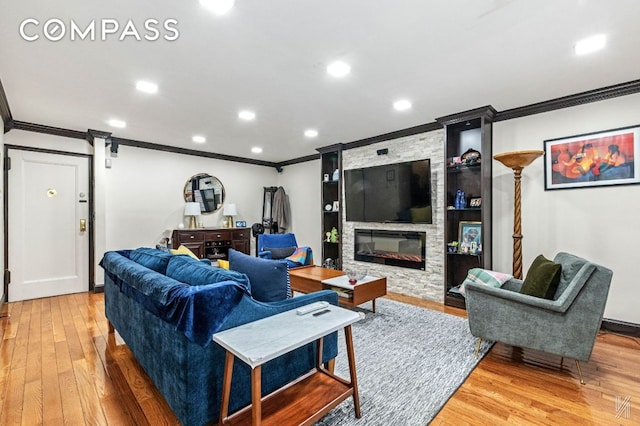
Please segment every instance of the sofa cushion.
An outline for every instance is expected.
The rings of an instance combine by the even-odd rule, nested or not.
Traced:
[[[560,280],[561,274],[561,265],[547,259],[542,255],[538,255],[534,260],[528,271],[519,293],[547,299],[553,299]]]
[[[460,293],[465,295],[465,287],[469,282],[485,285],[496,288],[501,287],[504,283],[513,278],[513,276],[505,273],[477,268],[473,268],[468,271],[467,276],[460,287]]]
[[[152,270],[159,273],[164,274],[166,273],[167,266],[171,256],[168,252],[164,252],[159,250],[145,247],[142,247],[131,251],[129,254],[129,258],[135,262]]]
[[[264,246],[263,251],[267,251],[271,252],[271,259],[283,259],[291,255],[296,251],[296,247],[277,247],[271,248],[265,247]]]
[[[237,271],[246,274],[249,278],[251,285],[251,295],[256,300],[264,302],[273,302],[287,299],[291,294],[289,279],[288,266],[286,260],[272,260],[249,256],[230,248],[229,253],[230,270]]]
[[[166,275],[178,281],[189,284],[193,286],[201,286],[230,280],[238,283],[249,291],[250,289],[249,278],[243,273],[212,267],[186,256],[172,256],[167,267]]]

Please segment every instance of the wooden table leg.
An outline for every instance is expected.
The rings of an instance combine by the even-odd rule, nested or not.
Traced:
[[[372,309],[373,313],[376,313],[376,301],[375,297],[372,301]]]
[[[259,426],[261,423],[261,366],[258,366],[253,369],[251,373],[252,383],[252,426]]]
[[[317,340],[317,352],[316,369],[319,370],[322,368],[323,346],[323,339],[322,337]]]
[[[352,336],[352,330],[351,325],[345,326],[345,337],[347,349],[347,353],[349,365],[350,379],[353,390],[353,395],[356,418],[360,418],[361,414],[359,397],[357,381],[354,350]]]
[[[225,363],[223,379],[222,394],[222,399],[220,412],[219,419],[219,425],[223,425],[225,421],[228,416],[228,408],[230,395],[232,372],[233,371],[234,355],[230,351],[226,351]]]

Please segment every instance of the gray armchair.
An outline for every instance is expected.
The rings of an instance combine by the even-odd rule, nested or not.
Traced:
[[[514,346],[534,349],[564,357],[575,359],[581,383],[584,383],[579,361],[589,361],[601,322],[607,298],[612,276],[611,270],[576,256],[560,252],[556,256],[553,261],[562,265],[561,279],[553,300],[549,300],[518,293],[523,282],[512,278],[499,289],[474,283],[466,284],[466,302],[470,332],[481,340],[499,341]]]

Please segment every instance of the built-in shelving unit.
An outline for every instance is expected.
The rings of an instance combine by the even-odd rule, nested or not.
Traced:
[[[323,263],[330,258],[337,269],[341,269],[342,263],[341,249],[342,233],[342,207],[343,203],[342,198],[342,144],[336,144],[319,150],[321,154],[321,196],[322,222],[321,226],[322,232],[322,260],[318,263]],[[332,230],[336,238],[331,238]]]
[[[496,112],[492,107],[489,106],[437,119],[444,125],[446,133],[445,150],[445,213],[444,230],[445,234],[444,295],[445,304],[465,308],[464,297],[455,291],[462,282],[470,269],[476,267],[491,269],[492,259],[491,227],[492,215],[492,199],[491,195],[492,181],[492,121]],[[480,236],[472,243],[462,243],[461,229],[480,228]],[[455,202],[458,190],[464,191],[466,206],[461,208]],[[480,159],[475,161],[463,161],[461,157],[466,153],[472,157],[473,151],[480,152]],[[479,198],[479,205],[470,206],[472,198],[477,203]]]

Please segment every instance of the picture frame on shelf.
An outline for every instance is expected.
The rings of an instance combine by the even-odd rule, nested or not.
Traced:
[[[242,228],[246,227],[246,221],[236,221],[235,224],[237,228]]]
[[[461,246],[464,245],[471,248],[472,243],[481,244],[482,238],[482,223],[479,221],[459,221],[459,231],[458,240]]]
[[[335,212],[339,211],[339,201],[334,201],[333,204],[333,211]]]
[[[626,127],[560,138],[544,140],[545,159],[544,163],[545,185],[545,190],[567,189],[640,183],[640,162],[635,161],[635,156],[640,154],[640,125]]]
[[[469,203],[469,207],[476,208],[480,208],[482,203],[482,199],[480,198],[471,198]]]

